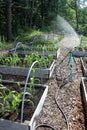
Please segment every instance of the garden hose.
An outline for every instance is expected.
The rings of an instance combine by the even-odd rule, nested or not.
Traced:
[[[67,128],[67,130],[69,130],[69,123],[67,118],[59,104],[57,100],[57,97],[59,94],[58,95],[59,91],[64,84],[63,85],[64,81],[62,79],[62,83],[58,86],[60,88],[58,88],[56,93],[55,96],[55,102],[58,108],[62,114],[66,122]]]
[[[67,130],[69,130],[69,123],[67,118],[59,104],[57,100],[58,94],[59,96],[59,91],[61,88],[62,87],[67,83],[64,83],[65,80],[63,79],[61,71],[61,67],[59,70],[61,78],[62,79],[61,84],[58,85],[57,83],[58,87],[58,88],[55,95],[55,102],[58,108],[62,114],[66,122],[67,128]],[[64,57],[64,59],[65,59],[65,58]]]
[[[45,124],[41,124],[37,126],[36,125],[35,130],[37,130],[39,128],[49,128],[51,130],[57,130],[50,125]]]
[[[69,55],[70,51],[64,56],[64,57],[58,65],[58,66],[65,60],[68,55]]]

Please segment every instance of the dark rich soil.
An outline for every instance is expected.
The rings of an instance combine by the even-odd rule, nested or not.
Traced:
[[[1,74],[2,79],[5,80],[15,82],[26,82],[26,78],[28,77],[24,76],[13,75],[7,74]],[[45,78],[44,80],[40,78],[35,78],[34,76],[34,84],[43,84],[44,82],[45,81],[47,80]],[[30,79],[29,77],[28,84],[30,80]]]
[[[2,75],[2,79],[5,80],[9,80],[15,82],[19,82],[17,81],[24,82],[26,81],[26,77],[24,76],[13,75],[7,74],[0,74]]]
[[[42,87],[42,89],[39,87],[35,88],[35,89],[33,93],[33,97],[29,96],[31,97],[27,96],[26,99],[30,99],[33,103],[34,105],[33,107],[32,103],[28,102],[25,102],[24,105],[24,116],[23,121],[28,120],[28,122],[31,118],[38,104],[39,100],[40,100],[44,90]],[[0,109],[0,117],[1,119],[5,119],[13,121],[20,122],[21,116],[20,118],[21,114],[21,104],[20,102],[18,110],[18,114],[17,115],[15,111],[14,113],[5,112],[5,114],[2,114],[1,106]],[[17,86],[18,85],[13,83],[9,83],[5,84],[7,83],[1,83],[10,89],[11,91],[15,91],[14,90],[21,93],[22,91],[20,90],[24,90],[22,89]],[[21,86],[22,88],[24,87],[22,86]]]

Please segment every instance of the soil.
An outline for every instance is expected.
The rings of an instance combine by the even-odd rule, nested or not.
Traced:
[[[15,82],[15,81],[17,82],[21,81],[19,82],[25,82],[26,81],[26,77],[24,76],[13,75],[7,74],[0,74],[2,75],[2,79],[5,80],[9,80]]]
[[[36,88],[35,86],[35,89],[33,93],[32,92],[32,96],[26,95],[26,99],[30,99],[32,101],[30,102],[25,102],[24,106],[24,110],[23,121],[27,120],[30,121],[33,114],[39,102],[44,91],[43,87],[42,90],[40,87]],[[20,122],[21,120],[20,121],[21,117],[21,104],[20,102],[18,109],[18,115],[15,111],[12,113],[6,112],[3,114],[2,115],[2,110],[0,106],[0,117],[1,119],[5,119],[17,122]],[[16,85],[18,84],[14,83],[8,83],[4,82],[6,83],[3,82],[3,86],[4,85],[10,89],[10,91],[16,91],[20,93],[24,90],[22,89],[24,85],[22,86],[21,84],[21,88]],[[12,99],[11,100],[10,98],[8,99],[9,101],[10,104]],[[1,104],[1,99],[0,102]]]
[[[57,60],[56,61],[56,67],[53,75],[51,79],[50,79],[44,84],[47,84],[49,88],[48,90],[48,94],[43,107],[42,112],[41,112],[36,125],[45,124],[50,125],[56,130],[86,130],[87,125],[84,123],[86,122],[84,114],[84,109],[83,107],[81,94],[80,87],[81,77],[83,76],[81,67],[80,58],[73,58],[72,69],[71,67],[72,73],[70,74],[71,70],[70,72],[69,57],[70,59],[69,54],[70,50],[74,48],[75,46],[75,42],[79,40],[78,39],[68,36],[63,39],[60,44],[60,50],[61,48],[60,54]],[[66,118],[66,119],[65,121],[65,119],[59,108],[61,108]],[[46,130],[46,128],[39,128],[39,130]],[[67,128],[67,126],[66,121],[67,120],[69,128]],[[55,101],[55,97],[57,102],[57,104]]]

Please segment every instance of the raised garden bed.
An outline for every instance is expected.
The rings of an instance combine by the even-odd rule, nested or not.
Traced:
[[[31,45],[27,44],[29,45],[23,44],[20,42],[18,42],[16,46],[14,47],[16,48],[11,49],[10,52],[18,52],[16,53],[24,55],[27,54],[32,54],[32,51],[34,53],[38,52],[40,55],[44,55],[47,56],[51,54],[52,54],[54,58],[58,58],[58,57],[60,53],[60,48],[58,47],[58,43],[55,43],[55,44],[51,41],[50,40],[46,41],[42,40],[41,43],[38,42],[30,44]]]
[[[45,100],[48,90],[48,86],[39,84],[34,84],[33,89],[33,96],[30,95],[32,94],[27,94],[26,92],[26,98],[24,102],[23,120],[21,123],[21,103],[22,101],[18,102],[20,103],[16,105],[15,104],[16,108],[12,106],[14,106],[14,102],[17,96],[18,98],[18,95],[14,96],[15,92],[17,93],[15,94],[21,94],[23,92],[24,88],[24,84],[22,83],[20,83],[20,87],[17,82],[6,81],[2,81],[2,85],[1,83],[0,86],[1,91],[0,92],[5,95],[1,95],[0,93],[0,129],[1,130],[16,130],[14,129],[23,130],[34,130],[35,124],[41,110]],[[26,85],[28,85],[27,88],[27,92],[30,93],[29,84]],[[22,99],[20,96],[20,100]],[[1,104],[5,104],[3,105],[1,105]],[[5,107],[3,108],[2,106],[3,106]],[[9,96],[10,94],[10,98]],[[16,101],[18,101],[17,99]],[[8,107],[9,106],[11,107]],[[14,108],[16,109],[13,109]]]
[[[24,55],[27,54],[32,54],[32,52],[34,53],[38,52],[40,55],[44,55],[47,56],[51,54],[53,55],[54,59],[57,59],[59,57],[60,51],[60,47],[58,50],[50,51],[46,50],[42,51],[34,51],[36,50],[32,51],[24,50],[19,49],[21,50],[16,50],[17,53],[20,54]],[[13,51],[14,53],[14,50],[11,51],[10,49],[10,53],[11,52]]]
[[[84,58],[81,57],[80,60],[81,58],[81,64],[84,77],[85,76],[87,76],[87,63],[84,56]]]
[[[30,68],[20,67],[8,66],[0,65],[0,73],[3,74],[17,75],[22,76],[27,76],[29,69]],[[47,79],[51,78],[54,70],[55,68],[55,61],[53,61],[53,62],[50,67],[51,68],[45,68],[47,69],[41,68],[42,69],[38,68],[35,68],[35,72],[34,76],[38,78],[42,78],[40,77]]]
[[[22,60],[17,56],[15,56],[11,58],[11,56],[9,59],[9,55],[6,59],[6,57],[1,57],[0,62],[0,73],[3,74],[9,74],[14,75],[27,76],[28,72],[30,68],[30,66],[31,65],[32,65],[31,55],[29,56],[31,57],[26,56],[24,62],[22,58]],[[44,61],[44,58],[41,57],[40,61],[42,62],[42,66],[41,63],[39,66],[35,66],[34,70],[35,68],[35,71],[34,76],[40,78],[42,77],[43,78],[47,79],[51,77],[55,67],[55,60],[52,59],[52,55],[50,58],[51,59],[47,59],[47,56],[46,59],[47,61]],[[34,58],[36,54],[34,54],[32,59],[34,59]],[[38,54],[36,58],[40,58],[38,56]],[[12,61],[12,66],[11,64]],[[25,63],[27,64],[22,64]],[[48,63],[46,62],[48,61]],[[30,65],[29,64],[30,63],[31,63]],[[49,63],[49,65],[47,64]],[[46,66],[43,66],[44,65]],[[31,74],[32,76],[32,73]]]
[[[87,78],[86,77],[82,77],[81,82],[81,90],[83,103],[86,115],[87,117]]]

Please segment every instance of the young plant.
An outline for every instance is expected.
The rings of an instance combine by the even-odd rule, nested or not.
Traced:
[[[12,65],[13,66],[18,66],[16,65],[21,64],[21,60],[18,56],[18,54],[14,53],[12,54],[10,54],[0,57],[0,64],[2,64],[10,66]]]
[[[7,89],[9,88],[1,84],[0,85],[0,102],[1,112],[0,112],[3,116],[5,113],[11,114],[15,112],[18,116],[19,110],[19,105],[20,105],[22,101],[23,91],[23,87],[19,81],[17,84],[17,88],[19,86],[20,89],[16,90],[18,91],[11,89]],[[33,87],[35,86],[28,86],[31,88],[27,90],[25,94],[26,98],[25,98],[24,102],[28,102],[32,104],[32,106],[34,109],[33,96],[32,92],[34,88]],[[33,85],[32,82],[31,85]],[[34,69],[33,72],[34,74]]]
[[[29,67],[32,63],[32,55],[25,55],[23,62],[26,67]]]
[[[12,66],[17,66],[30,67],[33,62],[35,61],[39,61],[40,62],[40,66],[39,67],[47,68],[47,65],[49,68],[50,64],[51,62],[52,64],[53,56],[51,55],[47,56],[43,55],[45,54],[41,55],[37,53],[32,53],[31,55],[27,55],[26,53],[25,57],[19,57],[18,54],[13,54],[15,53],[11,54],[6,57],[1,58],[0,62],[1,66],[3,62],[3,65]],[[34,66],[37,67],[37,65]]]
[[[18,58],[18,54],[14,53],[13,52],[12,58],[12,62],[13,66],[17,66],[17,64],[22,63],[19,61],[21,61],[19,57]]]
[[[3,97],[3,101],[2,110],[2,114],[4,114],[6,112],[11,113],[16,112],[17,115],[18,113],[18,111],[19,105],[21,101],[21,99],[22,93],[19,93],[15,91],[12,91],[10,92],[6,95]]]
[[[34,79],[35,69],[33,67],[32,72],[32,77],[30,79],[30,87],[29,88],[31,92],[34,92]]]

